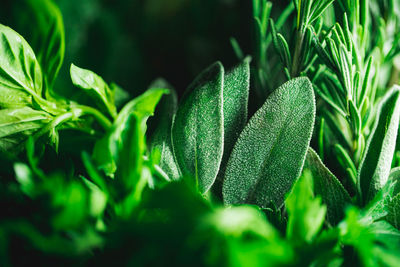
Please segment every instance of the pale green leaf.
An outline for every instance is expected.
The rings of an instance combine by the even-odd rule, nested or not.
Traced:
[[[263,106],[250,120],[237,141],[227,165],[223,187],[224,202],[228,204],[237,204],[250,203],[265,207],[272,201],[277,206],[281,206],[284,200],[284,196],[289,190],[294,182],[300,175],[306,155],[310,140],[315,119],[315,101],[312,86],[308,78],[297,78],[286,83],[272,93]]]
[[[172,126],[172,141],[174,154],[183,175],[192,176],[195,180],[199,190],[203,193],[207,192],[213,184],[217,176],[222,158],[223,150],[223,93],[224,71],[222,64],[218,62],[214,64],[198,76],[194,82],[189,87],[185,96],[180,104]]]

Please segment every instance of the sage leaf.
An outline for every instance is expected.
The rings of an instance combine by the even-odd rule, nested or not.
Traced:
[[[395,149],[397,134],[399,125],[400,109],[400,91],[399,87],[395,87],[394,89],[387,93],[381,103],[376,117],[376,121],[369,138],[366,147],[359,169],[358,176],[358,183],[360,190],[363,203],[365,204],[372,199],[375,195],[386,183],[390,173],[392,160]]]
[[[312,173],[314,188],[314,192],[316,195],[320,195],[323,201],[327,206],[327,218],[330,223],[334,225],[340,222],[340,220],[344,218],[344,212],[346,205],[351,203],[351,199],[349,195],[340,182],[323,163],[315,151],[311,148],[309,148],[304,166],[304,170],[308,170]]]
[[[240,64],[231,71],[226,74],[224,78],[223,97],[224,134],[224,148],[223,157],[221,165],[221,172],[223,173],[232,150],[241,132],[245,126],[247,121],[248,111],[247,112],[250,82],[250,58],[247,58]]]
[[[150,143],[150,149],[152,153],[157,150],[160,154],[160,160],[159,165],[163,171],[167,174],[170,179],[174,180],[178,180],[180,177],[180,173],[179,168],[175,160],[172,146],[171,133],[172,121],[177,109],[177,96],[175,91],[171,89],[169,84],[162,80],[158,80],[157,82],[152,84],[152,87],[169,88],[169,94],[164,95],[157,107],[155,117],[159,118],[157,127],[154,133],[151,138]]]
[[[399,229],[400,229],[400,194],[397,194],[388,205],[387,207],[388,211],[388,213],[386,217],[387,221],[388,221],[394,226]]]
[[[174,154],[183,175],[192,176],[195,180],[197,186],[201,193],[207,192],[213,184],[217,176],[222,158],[223,150],[223,91],[224,69],[221,63],[217,62],[200,74],[188,88],[187,92],[179,106],[173,122],[172,131],[172,141]]]
[[[311,137],[315,118],[315,103],[313,90],[310,81],[306,78],[296,78],[286,83],[274,91],[259,110],[254,115],[244,129],[235,145],[227,165],[223,187],[223,195],[225,204],[239,204],[246,203],[255,204],[266,208],[271,201],[278,207],[283,204],[284,196],[289,190],[294,182],[299,176],[301,172]]]
[[[98,107],[109,113],[112,117],[116,117],[116,108],[114,104],[114,93],[103,79],[92,71],[84,69],[78,67],[73,64],[71,64],[70,72],[72,81],[74,85],[84,90],[95,100]]]

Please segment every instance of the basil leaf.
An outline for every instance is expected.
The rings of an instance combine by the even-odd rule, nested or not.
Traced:
[[[116,108],[114,104],[114,93],[109,87],[107,83],[99,76],[93,72],[89,70],[83,69],[71,64],[70,72],[72,81],[74,85],[84,90],[95,100],[98,107],[107,112],[113,117],[117,116],[116,115]]]
[[[290,189],[293,183],[300,175],[306,155],[310,140],[315,119],[315,101],[312,86],[308,78],[297,78],[286,83],[273,92],[263,105],[250,120],[235,145],[227,166],[223,188],[224,203],[231,204],[252,203],[266,208],[271,201],[278,207],[282,205],[285,193]]]
[[[14,150],[31,135],[49,123],[52,117],[45,112],[41,111],[37,111],[28,107],[21,108],[9,109],[4,109],[0,110],[0,151],[7,151]]]
[[[158,151],[160,154],[160,160],[159,165],[163,171],[167,174],[170,179],[175,180],[180,179],[180,172],[177,164],[174,157],[171,138],[171,133],[172,121],[177,109],[177,95],[173,89],[169,89],[169,95],[164,95],[156,109],[156,117],[158,117],[158,125],[154,133],[151,138],[150,143],[150,148],[152,152]],[[159,80],[155,83],[151,87],[167,88],[171,87],[164,81]]]
[[[23,25],[28,35],[28,40],[36,54],[44,75],[44,80],[47,92],[49,93],[57,76],[64,59],[65,49],[65,33],[62,15],[56,4],[51,0],[25,0],[27,7],[27,20],[22,23],[27,25]],[[30,30],[34,27],[35,31]],[[46,93],[46,97],[50,96]]]
[[[199,75],[196,79],[189,87],[187,92],[179,106],[178,110],[173,122],[172,131],[172,141],[174,154],[183,175],[187,175],[195,178],[196,184],[201,193],[207,192],[213,184],[218,173],[222,157],[223,149],[223,92],[224,68],[220,62],[214,64]]]
[[[127,104],[125,105],[116,118],[113,125],[108,133],[96,143],[93,152],[93,159],[99,169],[103,170],[107,176],[113,177],[117,168],[116,163],[120,147],[122,147],[121,143],[123,132],[126,127],[126,124],[130,116],[133,114],[135,115],[140,124],[140,131],[145,134],[146,130],[146,124],[147,120],[153,113],[156,106],[162,95],[168,92],[166,89],[150,89],[138,97],[132,100]]]
[[[33,51],[27,42],[17,33],[10,28],[0,24],[0,96],[0,108],[7,108],[20,107],[26,105],[33,107],[35,100],[40,102],[42,91],[42,73],[38,62]]]
[[[321,198],[318,196],[314,198],[312,177],[310,172],[306,171],[295,183],[292,190],[286,199],[285,203],[288,213],[287,237],[297,244],[310,243],[322,227],[327,210],[326,206],[321,203]]]
[[[358,172],[358,183],[360,190],[362,200],[364,204],[371,200],[375,195],[387,182],[391,168],[392,159],[395,149],[400,113],[400,90],[398,86],[386,94],[380,105],[376,118],[376,121],[369,138],[366,147]]]
[[[228,159],[237,140],[247,121],[248,110],[247,112],[250,82],[250,59],[246,58],[242,63],[226,74],[224,78],[223,101],[224,129],[224,152],[220,172],[224,173]]]
[[[351,203],[351,199],[347,192],[343,186],[340,182],[330,171],[323,163],[315,151],[309,147],[304,167],[304,170],[310,170],[312,175],[314,186],[314,191],[316,195],[320,195],[323,201],[327,206],[327,219],[331,224],[335,225],[341,221],[344,217],[344,211],[347,204]]]

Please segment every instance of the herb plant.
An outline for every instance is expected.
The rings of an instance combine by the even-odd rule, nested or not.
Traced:
[[[205,69],[187,88],[181,98],[165,80],[157,80],[142,94],[130,100],[127,92],[116,84],[107,82],[95,72],[70,64],[71,83],[68,94],[57,86],[56,80],[65,54],[65,34],[61,12],[51,0],[23,0],[23,9],[34,17],[32,33],[26,39],[11,28],[0,24],[0,204],[3,216],[0,220],[0,266],[23,266],[34,261],[42,265],[100,265],[111,264],[139,266],[165,265],[234,266],[397,266],[400,261],[400,186],[397,182],[400,176],[400,143],[397,138],[400,120],[400,94],[398,64],[400,49],[400,8],[395,0],[293,0],[282,10],[266,0],[253,0],[253,48],[247,57],[240,47],[240,40],[231,39],[233,50],[238,58],[238,64],[229,70],[219,61]],[[249,108],[251,97],[256,97],[257,106]]]

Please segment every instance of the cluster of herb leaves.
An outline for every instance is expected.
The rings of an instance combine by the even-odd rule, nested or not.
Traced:
[[[69,265],[120,264],[138,266],[160,265],[239,266],[396,266],[400,260],[400,225],[399,148],[400,88],[395,85],[399,77],[395,60],[400,52],[400,36],[394,28],[399,29],[399,9],[395,1],[304,0],[291,2],[276,20],[272,19],[273,4],[264,0],[253,0],[255,33],[253,59],[244,55],[235,39],[230,40],[241,63],[227,72],[219,61],[210,66],[195,79],[179,102],[173,88],[163,80],[156,80],[145,93],[128,102],[126,91],[115,84],[109,84],[93,72],[71,65],[71,78],[75,91],[68,98],[57,93],[54,83],[64,57],[64,28],[60,11],[51,0],[24,0],[24,6],[35,17],[31,22],[36,28],[28,42],[11,28],[0,25],[0,163],[0,204],[2,211],[0,222],[0,266],[26,265],[34,261],[42,265]],[[263,103],[248,120],[249,94],[252,88]],[[150,137],[146,134],[148,124],[156,128]]]

